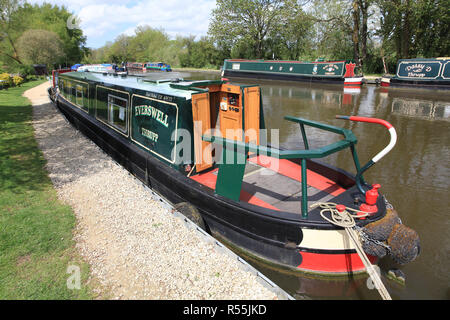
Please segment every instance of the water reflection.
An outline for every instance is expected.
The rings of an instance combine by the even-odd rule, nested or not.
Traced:
[[[432,120],[436,119],[449,120],[450,118],[450,104],[448,103],[437,101],[428,101],[412,99],[407,99],[393,98],[391,111],[395,114],[407,116],[416,117]]]

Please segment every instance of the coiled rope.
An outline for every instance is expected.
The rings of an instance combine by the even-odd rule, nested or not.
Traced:
[[[323,219],[337,226],[343,227],[356,248],[356,250],[376,288],[380,294],[383,300],[392,300],[380,277],[371,263],[364,251],[358,235],[354,228],[356,227],[355,219],[367,217],[369,213],[360,211],[330,202],[320,202],[312,205],[309,207],[314,208],[320,206],[321,209],[320,214]],[[326,212],[330,213],[330,218],[325,215]],[[351,212],[355,212],[355,214],[349,213]]]

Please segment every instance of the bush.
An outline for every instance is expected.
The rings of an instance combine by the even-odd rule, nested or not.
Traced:
[[[13,82],[15,86],[20,86],[24,81],[25,80],[21,77],[17,75],[16,75],[12,77],[13,81]]]
[[[29,77],[30,77],[35,74],[35,71],[32,65],[19,65],[14,68],[14,73],[18,73],[18,75],[24,79],[26,79]]]
[[[11,77],[8,73],[1,73],[0,76],[0,80],[4,80],[2,82],[2,86],[4,87],[8,87],[12,85],[13,83],[13,81]]]

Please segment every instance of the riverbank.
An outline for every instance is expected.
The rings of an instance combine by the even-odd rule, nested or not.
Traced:
[[[255,274],[243,269],[238,261],[217,249],[217,245],[212,241],[206,241],[196,229],[187,227],[182,219],[177,218],[167,206],[152,195],[150,191],[124,169],[113,161],[94,144],[71,126],[52,104],[38,99],[47,88],[45,84],[28,92],[32,96],[36,96],[37,102],[34,108],[33,124],[36,130],[36,138],[47,161],[47,169],[60,199],[72,207],[78,220],[74,233],[78,250],[91,267],[91,277],[99,281],[100,286],[94,292],[102,297],[102,292],[109,292],[111,299],[222,299],[228,300],[245,299],[268,300],[284,298],[266,287]]]
[[[0,91],[0,227],[0,299],[89,299],[93,297],[88,279],[89,267],[77,252],[71,232],[75,226],[75,217],[71,208],[60,201],[45,168],[46,162],[35,140],[32,122],[32,109],[30,101],[21,95],[27,90],[44,82],[43,80],[24,83],[19,87],[15,87]],[[79,266],[81,286],[80,290],[70,290],[67,286],[67,267],[73,265]]]

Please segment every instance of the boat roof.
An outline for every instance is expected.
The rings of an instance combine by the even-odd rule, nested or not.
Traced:
[[[212,80],[197,81],[185,80],[177,76],[177,73],[171,74],[169,79],[166,74],[154,74],[142,77],[109,73],[79,72],[69,72],[62,75],[81,81],[85,80],[90,81],[97,82],[101,84],[109,84],[117,86],[146,91],[167,95],[190,99],[192,94],[208,90],[196,88],[199,86],[204,86],[212,84],[220,84],[224,81],[216,80]]]
[[[411,61],[409,62],[422,61],[428,61],[430,62],[442,60],[450,60],[450,57],[439,57],[435,58],[419,58],[403,59],[399,59],[398,62],[403,61],[401,62],[406,62]]]
[[[287,60],[268,60],[260,59],[256,60],[244,59],[225,59],[225,61],[230,62],[249,62],[270,63],[296,63],[303,64],[301,63],[314,64],[321,64],[334,63],[338,63],[347,62],[347,60],[331,61],[307,61]]]

